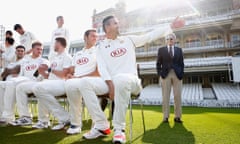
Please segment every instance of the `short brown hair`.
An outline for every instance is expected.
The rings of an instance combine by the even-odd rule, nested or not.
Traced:
[[[62,17],[64,16],[57,16],[56,21],[57,21],[64,18]]]
[[[32,48],[34,48],[36,46],[42,46],[42,43],[38,41],[32,43]]]
[[[59,37],[55,39],[57,41],[55,42],[59,42],[65,49],[67,45],[67,42],[65,38],[63,37]]]
[[[93,29],[89,29],[85,31],[84,36],[84,37],[88,37],[91,31],[92,32],[97,32],[96,29],[92,28]]]

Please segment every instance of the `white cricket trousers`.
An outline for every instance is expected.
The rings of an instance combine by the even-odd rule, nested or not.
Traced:
[[[30,80],[28,81],[26,81],[21,83],[16,86],[16,101],[18,113],[20,117],[24,117],[22,116],[28,117],[32,117],[32,115],[29,110],[28,103],[28,94],[33,93],[33,90],[34,86],[39,82]]]
[[[2,117],[4,105],[4,95],[5,89],[6,81],[0,81],[0,120]]]
[[[109,128],[109,124],[105,115],[100,106],[99,101],[97,95],[102,95],[108,93],[108,87],[104,80],[99,77],[82,77],[84,78],[79,78],[71,79],[67,80],[65,85],[67,96],[70,106],[70,116],[71,124],[74,125],[78,126],[82,126],[81,114],[82,112],[82,97],[84,101],[90,115],[94,124],[94,127],[98,129],[104,129]]]
[[[14,121],[15,119],[15,112],[16,94],[16,85],[25,81],[28,81],[29,79],[25,77],[15,77],[17,78],[13,78],[6,80],[8,81],[1,82],[0,90],[0,94],[2,98],[0,98],[4,101],[2,101],[3,105],[1,103],[2,107],[2,118],[6,119],[10,121]]]
[[[49,115],[48,117],[49,112],[53,114],[53,116],[57,118],[59,122],[65,122],[69,120],[69,113],[66,111],[64,109],[61,105],[56,98],[57,96],[61,96],[65,94],[66,93],[65,88],[65,80],[45,80],[41,82],[40,82],[34,86],[33,91],[33,92],[36,96],[38,98],[38,102],[39,108],[38,106],[39,111],[38,116],[38,120],[42,122],[48,122],[49,120]],[[43,106],[45,107],[40,107]]]
[[[141,81],[138,77],[138,76],[131,74],[118,74],[112,78],[114,85],[115,92],[114,99],[115,104],[113,116],[113,125],[114,129],[123,130],[125,129],[126,121],[125,123],[126,118],[126,114],[128,107],[129,102],[132,94],[136,95],[139,94],[142,89],[141,82]]]

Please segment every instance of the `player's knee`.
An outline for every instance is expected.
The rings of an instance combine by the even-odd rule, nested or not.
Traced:
[[[42,85],[39,84],[35,85],[32,89],[33,93],[37,96],[47,91],[46,89],[47,88]]]
[[[122,89],[125,89],[130,87],[130,81],[128,77],[126,76],[119,76],[115,78],[114,77],[113,82],[115,87],[118,87]]]

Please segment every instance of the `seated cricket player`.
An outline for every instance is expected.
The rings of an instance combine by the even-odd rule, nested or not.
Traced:
[[[16,49],[15,53],[16,57],[15,62],[13,62],[7,65],[7,67],[6,67],[1,75],[2,79],[6,80],[4,81],[0,81],[0,124],[4,124],[4,125],[15,120],[14,111],[15,97],[15,93],[12,92],[13,91],[8,91],[5,93],[6,84],[13,78],[18,76],[18,75],[20,71],[20,64],[24,62],[24,58],[23,58],[25,54],[25,47],[21,45],[20,45],[16,47]],[[4,105],[4,103],[10,103],[10,105]],[[7,93],[7,92],[11,92],[11,93]]]
[[[15,120],[12,124],[13,125],[18,125],[22,126],[27,125],[31,125],[32,123],[32,116],[28,108],[28,94],[33,92],[32,89],[37,83],[43,79],[43,78],[44,73],[39,70],[45,68],[43,69],[47,70],[49,65],[49,61],[41,57],[42,53],[43,47],[42,43],[38,42],[34,42],[32,45],[32,55],[24,58],[27,60],[21,65],[21,68],[19,76],[20,77],[15,78],[11,86],[12,90],[14,90],[14,92],[16,87],[16,97],[17,110],[19,115],[19,119]],[[43,108],[45,108],[44,105]]]
[[[34,95],[38,98],[38,105],[44,105],[48,111],[44,111],[43,112],[42,107],[38,107],[39,112],[38,113],[38,121],[34,126],[33,124],[33,128],[48,128],[49,121],[48,112],[52,113],[58,120],[59,121],[58,125],[54,126],[51,130],[58,130],[62,129],[68,124],[69,124],[70,117],[68,113],[64,109],[55,97],[64,95],[66,93],[64,83],[65,85],[65,80],[66,76],[69,71],[71,65],[72,59],[72,57],[67,53],[66,49],[67,43],[66,39],[62,37],[59,37],[55,39],[54,50],[56,54],[50,61],[51,66],[49,71],[45,73],[44,77],[47,78],[41,82],[40,82],[34,86],[33,91]]]
[[[97,69],[96,52],[96,48],[95,46],[97,38],[97,34],[95,29],[89,29],[84,33],[85,47],[81,51],[77,52],[73,58],[71,71],[73,72],[67,76],[71,79],[66,81],[65,85],[67,96],[69,102],[70,108],[70,117],[71,125],[69,129],[67,130],[67,134],[75,134],[81,132],[82,121],[81,117],[82,107],[82,98],[84,99],[87,108],[90,113],[90,115],[94,124],[93,128],[90,132],[83,135],[84,138],[91,139],[95,138],[101,135],[107,135],[111,133],[110,129],[109,124],[105,115],[100,106],[97,95],[102,95],[108,93],[108,88],[106,84],[103,79],[99,75]],[[101,109],[98,111],[93,111],[96,109]]]
[[[138,95],[142,89],[140,80],[137,73],[137,68],[135,50],[136,47],[140,47],[146,43],[153,41],[165,36],[167,34],[173,32],[170,26],[160,27],[148,33],[142,35],[136,36],[119,36],[119,23],[116,17],[112,16],[107,16],[103,21],[103,29],[106,34],[106,38],[99,44],[97,54],[98,69],[101,76],[107,84],[109,89],[109,95],[110,99],[114,100],[115,105],[114,109],[113,120],[114,133],[113,138],[113,143],[126,143],[125,128],[126,124],[125,122],[126,118],[125,118],[129,102],[132,94]],[[99,113],[96,118],[100,121],[104,121],[106,119],[102,119],[103,114],[98,112],[102,110],[93,106],[93,110],[88,112]],[[94,87],[90,81],[87,81],[83,84],[89,87]],[[86,105],[91,105],[92,101],[85,101]],[[176,19],[171,26],[177,25],[175,23],[179,21],[179,19]],[[88,99],[93,99],[94,95],[88,95]],[[90,133],[92,137],[97,133]]]

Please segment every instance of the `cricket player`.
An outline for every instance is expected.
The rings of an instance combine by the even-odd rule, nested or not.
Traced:
[[[80,133],[82,124],[81,115],[82,109],[82,98],[84,99],[87,108],[90,113],[92,120],[94,124],[94,129],[93,130],[98,132],[102,135],[106,135],[110,134],[109,124],[105,115],[101,108],[98,100],[97,95],[102,95],[108,93],[108,88],[106,84],[103,79],[99,75],[97,70],[96,49],[95,45],[97,38],[97,34],[95,29],[89,29],[84,33],[85,46],[82,51],[77,52],[73,58],[71,71],[73,72],[67,76],[71,79],[66,81],[65,88],[66,88],[67,96],[70,106],[70,115],[71,125],[67,132],[69,134],[73,134]],[[83,135],[86,139],[98,137],[98,135],[89,135],[88,133]],[[98,111],[93,111],[96,109],[101,109]]]
[[[113,137],[113,143],[126,143],[125,128],[125,119],[126,113],[131,96],[131,94],[139,94],[142,88],[140,79],[138,78],[137,71],[136,57],[135,52],[135,48],[144,45],[144,44],[158,39],[165,36],[167,34],[172,32],[172,28],[175,28],[176,24],[181,20],[177,19],[173,22],[171,26],[163,26],[143,35],[135,36],[119,36],[119,23],[116,17],[112,16],[107,16],[103,21],[103,29],[106,34],[106,39],[102,41],[99,45],[97,53],[98,69],[101,76],[104,79],[108,86],[110,99],[114,100],[115,104],[113,119],[114,134]],[[101,136],[98,131],[92,130],[89,134],[89,139],[97,135]],[[88,99],[92,99],[92,101],[85,101],[86,105],[89,105],[94,102],[94,95],[88,95]],[[101,109],[95,107],[93,111],[95,113],[100,113]],[[90,82],[86,80],[85,85],[92,86]],[[102,119],[100,116],[98,117],[99,121],[106,119]]]
[[[5,81],[0,81],[0,124],[7,124],[15,120],[14,113],[15,97],[15,93],[5,93],[7,83],[13,78],[18,76],[18,75],[20,71],[20,66],[24,61],[24,56],[25,50],[24,46],[20,45],[16,47],[16,58],[15,62],[10,63],[4,70],[1,76]],[[9,105],[4,105],[5,103]]]
[[[16,101],[18,113],[20,118],[16,120],[11,124],[14,125],[21,125],[19,126],[27,125],[31,125],[32,123],[32,116],[28,109],[28,94],[33,92],[32,90],[34,86],[35,85],[44,78],[45,73],[44,73],[42,69],[46,69],[44,70],[47,71],[49,65],[49,61],[41,57],[43,48],[43,44],[37,41],[32,44],[32,55],[24,58],[27,59],[21,66],[19,77],[16,78],[11,85],[11,91],[15,91],[16,88]],[[43,109],[45,108],[43,105]]]
[[[58,130],[62,129],[68,124],[69,124],[70,117],[69,115],[59,103],[57,99],[54,97],[63,95],[66,93],[64,83],[65,85],[65,79],[67,75],[69,72],[72,60],[72,57],[65,51],[66,49],[67,43],[66,39],[62,37],[58,37],[55,41],[55,47],[54,45],[55,52],[58,54],[50,61],[51,65],[51,68],[47,74],[46,72],[46,78],[49,78],[43,81],[36,84],[33,90],[34,93],[38,99],[38,104],[43,105],[47,108],[47,110],[53,114],[58,120],[59,124],[53,127],[52,130]],[[42,111],[40,106],[38,109],[39,110],[38,117],[38,121],[34,126],[33,124],[33,128],[47,128],[48,126],[49,121],[48,117],[48,113],[43,113],[47,111]]]
[[[1,54],[3,62],[3,64],[4,62],[3,67],[9,66],[7,65],[15,61],[15,49],[14,44],[15,40],[13,38],[9,37],[8,36],[5,40],[5,46],[3,51],[1,48],[0,52],[2,55]]]
[[[57,27],[58,25],[57,29],[55,29],[52,33],[52,38],[51,43],[50,50],[48,58],[50,61],[56,54],[55,50],[54,52],[55,39],[58,37],[64,37],[66,39],[67,43],[66,50],[65,50],[68,54],[68,48],[70,43],[69,42],[69,33],[68,28],[67,30],[64,26],[63,28],[64,22],[64,17],[62,16],[58,16],[56,19],[57,23]]]
[[[26,50],[26,54],[31,54],[32,52],[32,44],[36,39],[34,35],[32,35],[34,34],[28,31],[25,31],[23,27],[21,26],[23,25],[17,24],[14,25],[14,30],[18,33],[20,34],[19,40],[20,38],[20,44],[24,46]]]

